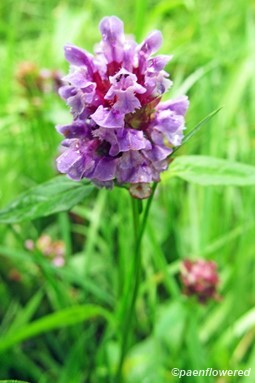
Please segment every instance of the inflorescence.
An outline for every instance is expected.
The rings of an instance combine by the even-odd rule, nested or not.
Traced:
[[[164,55],[152,56],[160,47],[162,43],[162,34],[158,31],[151,32],[141,44],[137,44],[132,36],[124,35],[123,21],[114,16],[102,18],[99,27],[103,40],[96,46],[94,55],[73,45],[65,45],[65,57],[71,65],[70,72],[64,79],[66,84],[59,91],[60,95],[67,103],[73,116],[72,124],[56,127],[65,138],[62,144],[65,149],[57,160],[57,168],[61,173],[65,173],[71,178],[78,181],[86,177],[99,186],[128,185],[133,191],[141,188],[142,192],[140,196],[134,191],[136,197],[144,198],[150,195],[148,184],[160,181],[160,173],[168,168],[169,156],[175,147],[180,145],[183,137],[184,123],[184,116],[188,106],[188,100],[186,96],[160,103],[163,94],[168,90],[172,83],[164,68],[172,57]]]

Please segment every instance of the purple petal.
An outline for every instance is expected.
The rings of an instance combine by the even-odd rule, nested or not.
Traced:
[[[135,52],[136,46],[137,48],[137,44],[134,40],[132,36],[127,36],[124,45],[123,58],[122,67],[129,71],[132,71],[133,67]]]
[[[114,109],[110,109],[104,108],[101,104],[97,109],[95,113],[91,115],[91,117],[99,126],[107,128],[120,128],[124,126],[124,115],[122,114],[118,111]]]
[[[118,182],[123,183],[135,183],[152,182],[154,179],[155,173],[154,169],[150,166],[149,161],[145,159],[143,155],[136,151],[130,151],[124,153],[120,159],[117,171],[117,178]]]
[[[112,156],[116,156],[119,152],[119,147],[117,141],[117,137],[114,129],[110,129],[101,127],[99,128],[94,130],[93,132],[93,136],[99,138],[99,139],[101,142],[105,141],[109,143],[111,146],[109,153]]]
[[[123,36],[124,30],[124,25],[122,21],[118,17],[114,16],[109,16],[111,17],[104,17],[101,21],[99,25],[99,29],[102,35],[102,40],[114,45],[116,42],[120,41],[121,37]]]
[[[63,80],[68,82],[72,85],[79,88],[83,88],[89,86],[87,85],[95,84],[87,79],[87,72],[86,68],[80,67],[78,69],[70,73],[66,76],[63,79]]]
[[[177,115],[173,112],[169,110],[161,110],[163,111],[158,111],[155,122],[157,123],[154,127],[154,128],[167,135],[169,133],[173,133],[177,131],[178,129],[183,128],[184,124],[184,119],[182,115]]]
[[[102,157],[98,162],[93,173],[94,174],[90,177],[98,181],[106,181],[113,180],[115,177],[117,161],[117,159],[111,159],[106,157]]]
[[[159,55],[159,56],[151,58],[147,61],[147,66],[149,71],[154,72],[159,72],[164,69],[164,68],[171,59],[173,57],[169,55]]]
[[[176,147],[177,146],[181,145],[184,135],[183,132],[184,128],[177,131],[177,132],[173,134],[168,136],[169,141],[172,145]]]
[[[93,74],[93,59],[92,55],[88,53],[84,50],[77,47],[71,44],[67,44],[64,48],[66,60],[72,64],[72,65],[79,66],[84,66],[87,68],[88,74],[89,74],[91,78]]]
[[[67,85],[65,86],[60,87],[58,92],[62,99],[67,100],[68,98],[76,95],[77,91],[74,86]]]
[[[56,128],[59,133],[63,135],[67,138],[70,139],[75,138],[79,138],[84,136],[86,137],[89,135],[90,131],[90,129],[88,125],[87,125],[82,121],[73,121],[71,124],[67,125],[57,125]]]
[[[115,129],[117,130],[105,128],[98,128],[93,133],[94,137],[98,137],[102,141],[107,141],[111,146],[109,153],[110,156],[117,156],[120,152],[124,152],[132,150],[136,150],[137,151],[142,149],[146,149],[148,150],[152,148],[150,141],[145,138],[143,132],[137,130],[125,128]]]
[[[68,98],[67,100],[67,104],[70,108],[70,110],[74,117],[75,118],[79,117],[80,119],[87,118],[91,113],[91,108],[89,104],[91,104],[93,100],[96,107],[97,101],[94,102],[95,91],[95,87],[93,83],[92,85],[90,85],[86,88],[81,89],[77,89],[77,93],[73,96]],[[93,108],[95,111],[95,107],[93,107]]]
[[[189,101],[187,96],[181,96],[181,97],[171,100],[158,104],[157,109],[160,110],[168,110],[168,109],[175,112],[177,114],[181,115],[185,115],[189,105]]]
[[[98,141],[93,139],[84,143],[82,140],[69,140],[65,140],[62,144],[62,146],[65,141],[69,141],[69,148],[65,150],[63,154],[57,159],[57,167],[60,172],[68,174],[69,177],[75,180],[79,180],[84,177],[88,177],[92,174],[97,160],[98,160],[97,152],[98,145]]]
[[[153,182],[154,179],[153,174],[152,168],[147,164],[143,164],[133,168],[131,172],[126,180],[126,182],[133,183],[148,183]]]
[[[171,126],[155,125],[154,129],[151,134],[151,138],[155,144],[163,146],[165,143],[165,139],[173,146],[179,146],[181,143],[184,135],[183,134],[183,130],[185,129],[183,124],[181,124],[176,130],[176,126],[171,132],[171,128],[173,128],[173,126]]]
[[[148,36],[140,46],[140,52],[144,53],[147,57],[148,56],[154,53],[161,47],[162,43],[162,36],[161,32],[156,30],[156,31],[151,32]]]
[[[85,100],[82,95],[81,91],[72,86],[64,86],[59,89],[59,93],[62,98],[65,99],[67,104],[70,108],[71,113],[73,114],[74,118],[76,118],[80,115],[81,115],[84,110],[85,106]]]
[[[85,107],[85,105],[81,92],[76,92],[78,93],[74,96],[73,97],[69,97],[67,101],[67,104],[70,108],[71,113],[73,114],[74,118],[77,118],[83,111]]]
[[[61,142],[61,144],[62,146],[70,148],[68,147],[75,147],[73,146],[79,142],[79,140],[75,138],[67,138],[65,139]]]
[[[71,178],[75,180],[79,180],[82,178],[83,168],[83,158],[81,154],[71,148],[66,150],[65,151],[57,160],[57,168],[59,172],[68,174]]]
[[[121,62],[123,57],[124,30],[124,26],[122,21],[118,18],[114,16],[106,17],[101,20],[99,27],[102,37],[103,47],[103,51],[109,63],[113,62]]]
[[[162,95],[169,89],[172,84],[172,80],[167,79],[164,71],[162,71],[157,74],[149,75],[148,74],[145,78],[145,85],[147,89],[147,94],[151,94],[153,97],[157,97]]]
[[[153,164],[153,166],[155,170],[158,175],[158,181],[160,180],[160,176],[159,176],[161,172],[167,169],[169,165],[169,160],[167,159],[159,161],[154,161]]]
[[[109,78],[112,85],[106,94],[105,99],[109,100],[117,98],[113,108],[119,111],[119,112],[124,114],[131,113],[135,111],[135,109],[139,109],[141,106],[140,102],[136,96],[135,93],[141,94],[146,92],[146,89],[144,87],[137,83],[137,77],[135,74],[131,73],[126,70],[122,68],[115,76]]]
[[[120,91],[116,92],[117,97],[117,101],[114,105],[114,109],[119,111],[121,113],[125,114],[129,113],[133,113],[135,110],[140,108],[141,107],[141,103],[140,102],[137,98],[132,91]]]
[[[159,131],[154,129],[154,127],[153,127],[150,135],[152,140],[154,144],[161,146],[164,146],[164,135],[160,132]]]
[[[153,144],[151,150],[143,150],[143,153],[145,157],[149,159],[153,162],[161,161],[165,159],[171,154],[172,150],[172,149],[162,145],[159,145]]]
[[[131,89],[137,93],[141,94],[146,92],[146,89],[137,82],[137,76],[123,68],[121,68],[114,76],[110,76],[110,82],[112,85],[110,89],[107,93],[105,97],[107,100],[111,93],[115,94],[114,93],[113,90],[123,90],[123,91],[131,88]]]
[[[142,131],[140,131],[132,129],[125,128],[123,129],[118,129],[116,132],[116,136],[120,152],[125,152],[131,150],[136,150],[136,151],[147,148],[151,147],[150,142],[144,138],[144,135]]]
[[[94,83],[86,83],[88,84],[84,87],[82,89],[84,100],[86,104],[91,104],[94,99],[94,98],[96,91],[96,84]]]

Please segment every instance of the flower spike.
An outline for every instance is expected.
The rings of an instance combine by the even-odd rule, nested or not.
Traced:
[[[93,55],[71,44],[65,45],[65,57],[71,65],[69,74],[64,77],[65,84],[59,91],[60,96],[65,100],[73,116],[73,123],[57,127],[58,132],[64,135],[65,139],[62,143],[64,151],[57,160],[58,170],[76,181],[86,177],[99,186],[111,187],[115,185],[127,184],[134,198],[147,198],[150,193],[150,183],[159,181],[161,172],[167,169],[169,162],[168,158],[174,147],[181,144],[185,127],[184,116],[188,107],[188,100],[186,96],[164,102],[160,102],[162,95],[168,90],[172,83],[164,69],[171,57],[164,55],[152,56],[160,47],[162,43],[162,34],[158,31],[151,32],[141,44],[137,44],[132,36],[125,36],[123,22],[115,16],[104,17],[98,26],[103,39],[97,46]]]

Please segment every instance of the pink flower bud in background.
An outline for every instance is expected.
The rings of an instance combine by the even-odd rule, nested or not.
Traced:
[[[219,299],[219,295],[217,294],[217,290],[219,279],[217,268],[217,264],[214,262],[201,259],[197,260],[191,260],[187,259],[182,262],[181,267],[181,281],[183,285],[183,290],[185,295],[190,296],[195,295],[201,303],[205,303],[210,299]]]

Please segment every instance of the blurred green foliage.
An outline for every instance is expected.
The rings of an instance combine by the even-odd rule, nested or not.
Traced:
[[[0,6],[0,134],[0,171],[1,175],[0,202],[2,208],[21,192],[56,175],[55,162],[61,137],[55,132],[54,125],[71,121],[67,108],[54,92],[42,92],[32,76],[24,87],[21,77],[25,61],[40,69],[67,71],[67,65],[64,61],[63,46],[68,41],[90,50],[100,37],[97,26],[102,16],[115,14],[124,20],[127,33],[135,33],[139,41],[152,29],[160,29],[165,37],[161,53],[175,55],[167,68],[175,84],[166,97],[188,93],[191,104],[187,117],[187,132],[211,112],[222,106],[221,111],[177,154],[197,154],[210,155],[255,165],[255,83],[254,74],[255,52],[255,3],[251,0],[220,1],[186,0],[135,0],[124,2],[100,0],[43,0],[2,0]],[[255,328],[254,187],[245,187],[202,186],[166,177],[157,191],[143,243],[143,278],[136,309],[136,320],[129,353],[125,361],[124,372],[127,383],[161,383],[180,381],[171,375],[171,368],[197,369],[210,367],[221,369],[247,369],[255,365]],[[128,196],[125,190],[95,191],[69,213],[62,213],[21,224],[0,225],[0,318],[0,379],[16,379],[39,383],[109,383],[116,366],[119,353],[118,324],[124,314],[119,308],[130,277],[132,252],[132,226]],[[201,257],[213,259],[218,263],[221,277],[220,292],[222,300],[202,306],[182,295],[178,277],[179,261],[186,257]],[[33,251],[23,244],[28,240],[37,241],[44,233],[65,243],[65,267],[57,267],[36,246]],[[245,377],[232,377],[230,382],[246,382]],[[196,377],[196,383],[204,383],[204,378]],[[209,377],[205,380],[210,383],[216,381]]]

